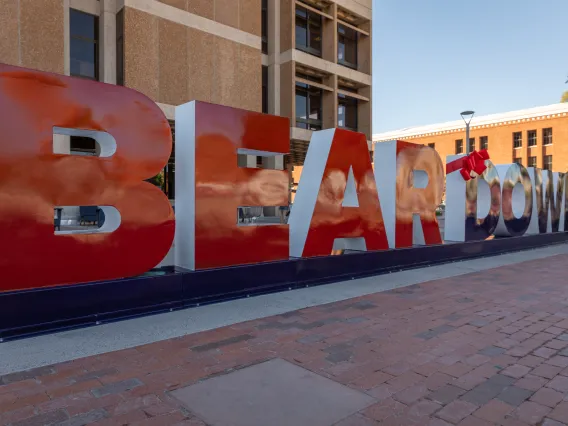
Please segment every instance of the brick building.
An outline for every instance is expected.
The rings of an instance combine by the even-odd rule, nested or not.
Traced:
[[[223,105],[289,117],[291,121],[291,156],[278,159],[279,164],[265,164],[258,158],[239,158],[250,167],[288,167],[297,181],[312,131],[326,128],[341,127],[362,131],[371,140],[371,34],[372,0],[0,0],[0,62],[8,64],[127,86],[146,94],[160,106],[171,123],[175,140],[174,107],[195,99]],[[94,140],[64,136],[54,142],[56,152],[85,155],[98,155]],[[173,156],[159,181],[170,198],[175,196],[174,179],[175,163]]]
[[[562,172],[568,171],[568,103],[550,105],[498,114],[474,117],[471,122],[470,133],[470,150],[487,148],[494,164],[521,163],[525,166],[530,166]],[[465,140],[465,125],[462,119],[450,122],[410,128],[373,135],[373,141],[377,142],[398,139],[431,146],[439,152],[444,164],[447,156],[466,152]]]

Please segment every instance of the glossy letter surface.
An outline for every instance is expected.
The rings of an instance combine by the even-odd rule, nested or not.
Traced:
[[[388,246],[366,138],[363,134],[341,129],[330,129],[313,133],[308,150],[301,178],[289,219],[291,238],[291,257],[300,257],[329,256],[334,249],[344,250],[386,250]]]
[[[564,173],[559,173],[530,167],[528,172],[533,184],[533,201],[532,216],[527,233],[532,234],[558,232],[560,228],[560,217],[563,207],[564,177]]]
[[[502,200],[501,217],[495,231],[495,235],[500,236],[521,236],[525,234],[531,222],[533,207],[533,186],[528,171],[524,166],[517,164],[511,164],[509,165],[498,165],[497,169],[502,182]]]
[[[436,217],[436,210],[441,202],[444,188],[444,172],[442,162],[438,154],[434,149],[420,145],[402,141],[374,143],[375,156],[375,175],[378,189],[383,205],[383,211],[390,248],[397,248],[410,247],[414,244],[425,245],[442,244],[441,234]]]
[[[0,291],[14,290],[128,277],[144,273],[158,264],[170,249],[174,234],[175,222],[169,201],[157,187],[142,181],[158,174],[167,162],[172,148],[171,133],[165,116],[151,100],[141,94],[126,88],[4,65],[0,65],[0,238],[2,242],[0,249]],[[94,233],[58,234],[54,232],[54,210],[55,206],[106,206],[116,208],[115,229],[102,228]],[[102,146],[101,157],[87,157],[54,153],[54,128],[96,134],[106,141],[116,141],[113,148]]]
[[[449,241],[462,241],[484,240],[491,236],[496,228],[500,217],[501,203],[501,184],[496,168],[490,160],[485,160],[486,169],[479,175],[466,181],[459,170],[453,170],[449,165],[463,157],[463,155],[447,156],[445,228],[445,239]]]
[[[287,171],[238,167],[238,153],[261,156],[283,155],[289,153],[289,119],[195,101],[176,107],[176,217],[179,225],[176,231],[176,265],[193,270],[213,268],[289,259],[289,243],[288,226],[284,224],[238,224],[238,208],[260,206],[288,206],[289,180]]]

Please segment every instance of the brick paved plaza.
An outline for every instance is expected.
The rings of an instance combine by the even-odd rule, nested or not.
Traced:
[[[568,424],[568,293],[565,267],[568,255],[559,255],[356,298],[118,351],[0,377],[0,424],[5,425],[222,425],[327,425],[349,426],[384,425],[478,426],[493,425],[539,425],[554,426]]]

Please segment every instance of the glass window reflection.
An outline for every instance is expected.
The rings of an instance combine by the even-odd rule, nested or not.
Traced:
[[[296,48],[316,56],[321,57],[322,41],[322,17],[318,14],[301,7],[296,7],[296,22],[295,26],[296,40]]]
[[[303,83],[297,82],[296,87],[295,103],[296,107],[296,126],[300,128],[311,130],[322,130],[322,90],[320,89]]]
[[[354,131],[357,131],[358,125],[358,103],[357,99],[353,98],[343,95],[339,95],[338,104],[339,102],[338,113],[338,127],[343,128]]]
[[[338,63],[339,63],[350,68],[357,69],[357,50],[358,32],[343,25],[339,24],[338,27]]]
[[[90,79],[94,80],[98,80],[98,17],[72,9],[70,9],[70,73],[72,76]]]

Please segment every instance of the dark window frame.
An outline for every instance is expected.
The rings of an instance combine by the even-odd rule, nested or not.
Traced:
[[[528,160],[527,167],[537,167],[537,157],[535,156],[530,156]]]
[[[538,141],[537,130],[530,130],[528,131],[527,132],[527,142],[529,147],[537,146]]]
[[[513,149],[522,148],[522,132],[513,132],[512,136],[513,140]]]
[[[306,99],[306,118],[299,117],[296,109],[296,127],[297,127],[309,130],[321,130],[323,127],[323,111],[322,107],[323,97],[323,90],[319,88],[302,83],[296,81],[295,96],[295,102],[297,102],[298,95],[304,95]],[[320,118],[316,119],[310,118],[311,113],[313,96],[320,96],[319,104],[320,104],[317,115]]]
[[[435,143],[428,143],[428,147],[435,149]]]
[[[515,157],[513,160],[513,162],[517,164],[522,165],[522,157]]]
[[[474,151],[475,151],[476,141],[475,137],[471,138],[469,138],[469,151],[470,153]]]
[[[484,150],[483,149],[487,150],[488,148],[488,136],[481,136],[480,139],[480,150]]]
[[[553,162],[553,156],[551,155],[545,155],[543,158],[543,170],[552,170]]]
[[[296,6],[295,15],[295,31],[298,32],[299,21],[305,24],[301,27],[303,30],[305,25],[306,40],[307,45],[302,45],[298,44],[298,38],[296,38],[295,48],[317,57],[322,57],[323,45],[323,21],[322,16],[301,6]],[[319,28],[319,49],[311,45],[311,40],[310,33],[312,28]],[[306,16],[302,16],[303,13]]]
[[[261,13],[261,31],[262,49],[262,53],[268,54],[268,0],[262,0]]]
[[[350,28],[342,24],[337,24],[338,40],[338,64],[345,66],[349,68],[357,70],[358,68],[358,50],[359,34],[357,31]],[[339,50],[342,45],[345,53],[349,45],[349,44],[344,41],[350,40],[354,48],[354,52],[355,62],[351,62],[347,60],[339,58]],[[343,29],[343,33],[341,32]]]
[[[90,43],[94,44],[94,56],[93,60],[94,68],[94,75],[93,77],[81,74],[77,74],[70,71],[70,75],[74,77],[95,81],[99,81],[100,76],[99,69],[100,64],[99,57],[99,17],[76,9],[70,8],[70,15],[69,29],[70,33],[70,45],[72,46],[74,40]],[[94,39],[79,35],[74,35],[71,30],[72,28],[72,21],[74,13],[87,16],[93,19],[93,25]],[[72,48],[70,50],[70,59],[72,62],[73,58],[71,55]]]
[[[268,67],[266,66],[262,66],[262,112],[266,114],[268,113]]]
[[[552,145],[553,143],[553,130],[550,126],[550,128],[543,128],[542,130],[542,134],[543,146]]]
[[[338,127],[341,128],[353,131],[358,131],[358,124],[359,120],[358,117],[359,109],[358,111],[359,105],[358,99],[346,95],[340,94],[338,96]],[[349,115],[347,112],[347,107],[354,107],[355,111],[354,118],[355,123],[347,123],[347,119]],[[340,111],[343,105],[345,112],[344,116],[345,124],[343,127],[339,124],[340,116]]]
[[[456,140],[455,141],[455,155],[464,153],[463,146],[463,139],[458,139]]]

